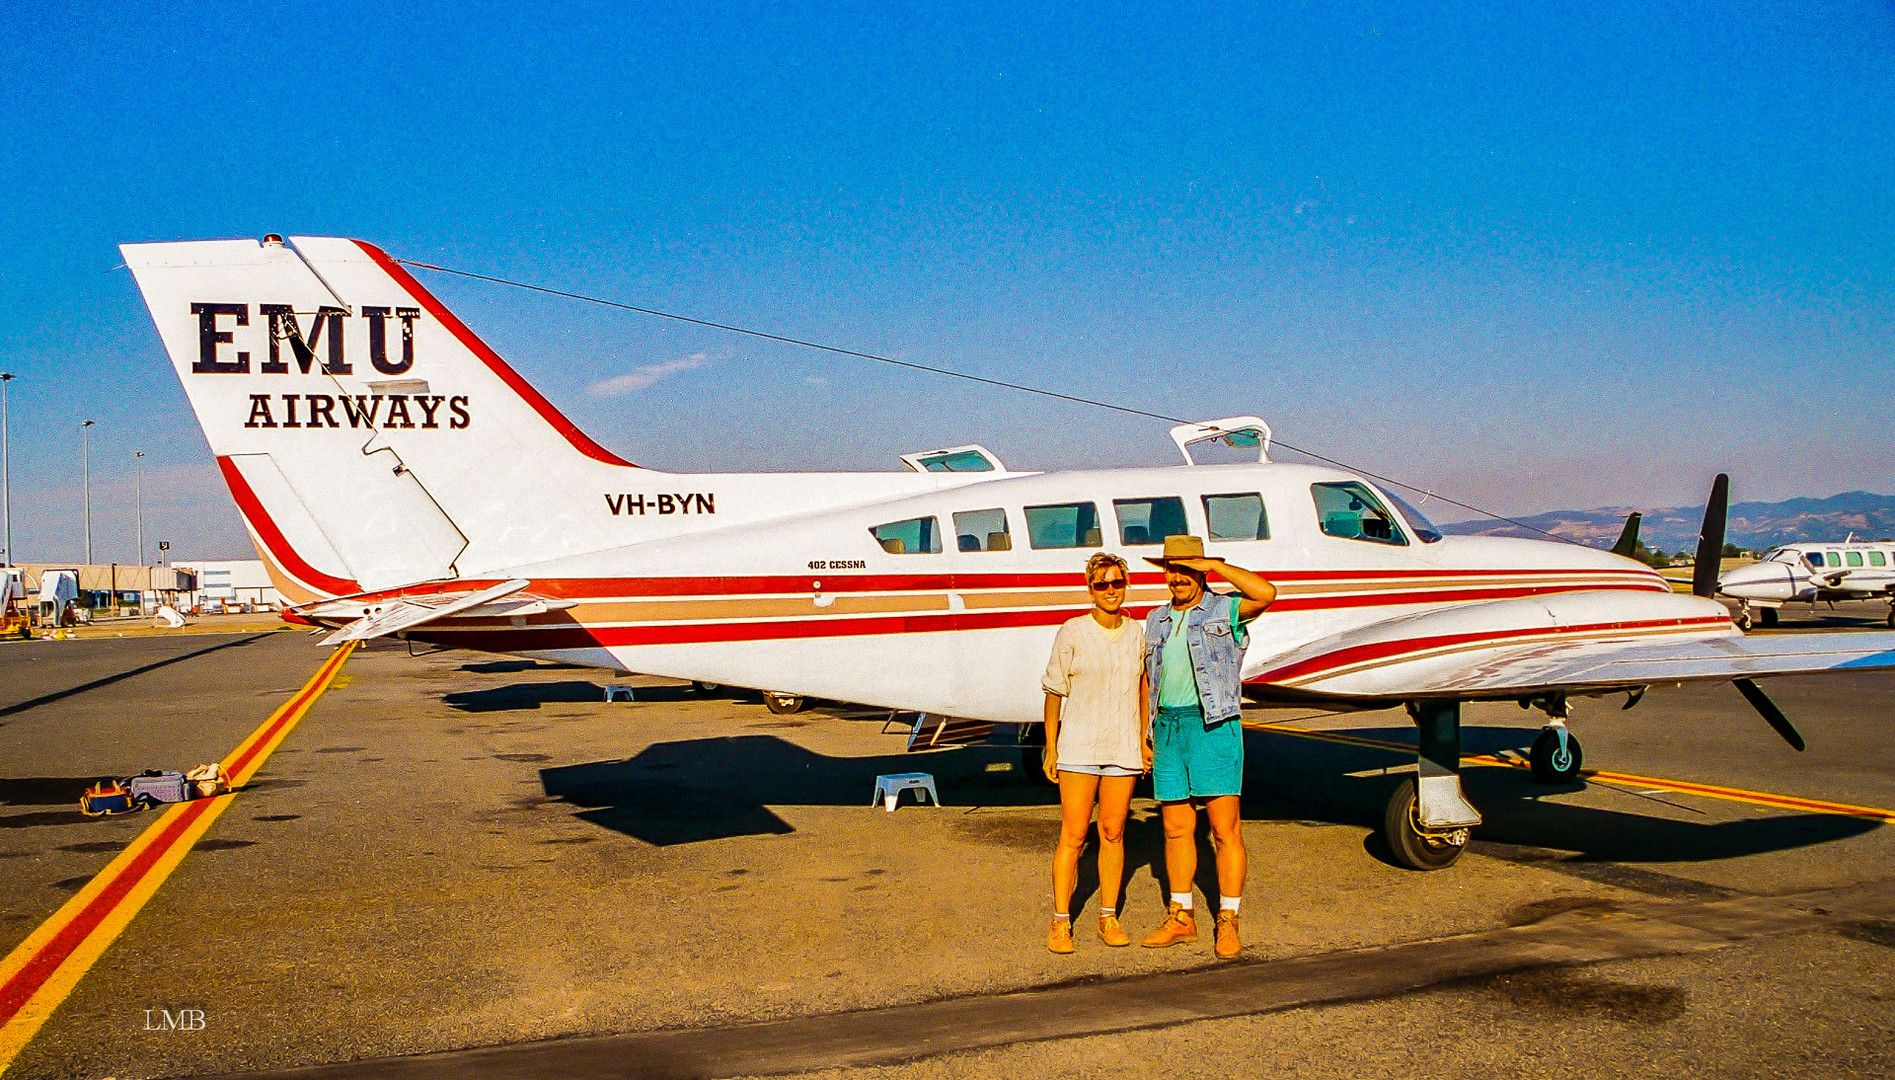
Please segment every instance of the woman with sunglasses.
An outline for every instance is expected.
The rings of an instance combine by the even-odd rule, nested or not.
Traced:
[[[1074,952],[1070,907],[1077,880],[1079,859],[1096,806],[1098,817],[1099,936],[1107,946],[1122,947],[1131,941],[1116,919],[1124,869],[1124,830],[1134,783],[1152,765],[1148,740],[1148,694],[1143,691],[1144,645],[1142,629],[1122,613],[1129,576],[1125,560],[1102,551],[1087,561],[1086,574],[1092,610],[1065,623],[1058,631],[1043,682],[1046,749],[1044,767],[1047,778],[1059,786],[1062,811],[1061,830],[1053,866],[1054,918],[1047,940],[1049,950],[1061,954]]]

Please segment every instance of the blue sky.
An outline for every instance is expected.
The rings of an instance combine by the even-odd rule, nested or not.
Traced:
[[[1722,468],[1742,500],[1895,488],[1895,7],[1888,3],[1191,5],[338,5],[73,7],[4,2],[0,16],[0,369],[11,370],[16,548],[22,562],[79,554],[78,419],[92,417],[96,557],[132,560],[132,450],[146,450],[147,536],[172,538],[177,557],[243,555],[249,548],[115,244],[287,232],[357,236],[405,256],[1101,398],[1179,416],[1265,415],[1285,440],[1503,512],[1692,502]],[[889,468],[901,452],[979,440],[1022,468],[1161,463],[1175,455],[1163,425],[480,284],[423,274],[424,281],[592,436],[636,462],[669,469]]]

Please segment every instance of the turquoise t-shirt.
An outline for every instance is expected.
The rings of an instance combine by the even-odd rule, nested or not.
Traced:
[[[1162,646],[1159,697],[1159,708],[1198,707],[1200,699],[1188,650],[1188,640],[1181,631],[1184,625],[1183,612],[1172,610],[1171,632]],[[1230,620],[1234,639],[1240,649],[1246,644],[1247,636],[1240,618],[1240,597],[1233,595],[1226,598],[1231,602]]]

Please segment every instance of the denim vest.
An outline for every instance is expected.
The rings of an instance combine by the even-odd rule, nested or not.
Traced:
[[[1231,622],[1232,596],[1206,591],[1198,603],[1184,612],[1186,638],[1206,727],[1241,716],[1241,665],[1245,649],[1237,644]],[[1151,612],[1145,624],[1146,670],[1149,683],[1149,705],[1152,715],[1157,716],[1163,647],[1170,634],[1174,609],[1166,602]]]

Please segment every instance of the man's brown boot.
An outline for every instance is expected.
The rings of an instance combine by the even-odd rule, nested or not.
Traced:
[[[1243,947],[1240,937],[1238,911],[1226,909],[1219,911],[1216,920],[1214,955],[1220,959],[1234,959],[1241,953]]]
[[[1154,948],[1165,947],[1178,943],[1196,941],[1199,936],[1192,910],[1174,901],[1168,905],[1168,916],[1159,928],[1142,940],[1142,946]]]
[[[1049,930],[1047,941],[1047,946],[1051,952],[1058,954],[1069,954],[1075,952],[1075,947],[1070,919],[1055,918]]]
[[[1112,915],[1102,915],[1099,919],[1099,936],[1103,943],[1112,947],[1122,947],[1130,944],[1130,938],[1122,929],[1116,917]]]

